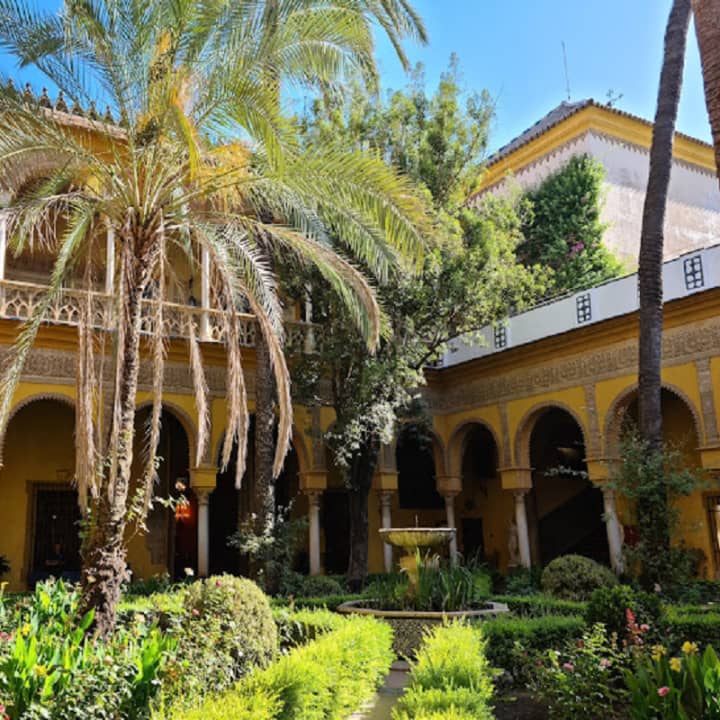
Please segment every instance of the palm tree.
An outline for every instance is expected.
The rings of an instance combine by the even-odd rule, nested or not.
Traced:
[[[638,275],[639,281],[639,431],[649,456],[662,451],[661,372],[662,350],[663,302],[662,272],[665,216],[672,163],[673,138],[681,90],[687,35],[691,12],[690,0],[674,0],[667,24],[664,45],[664,53],[650,153],[649,175],[643,213]],[[640,499],[640,532],[643,540],[654,539],[652,546],[658,546],[658,551],[668,550],[670,544],[666,492],[661,486],[659,498]]]
[[[170,249],[194,263],[206,253],[227,356],[227,416],[222,461],[226,466],[236,444],[238,483],[245,467],[247,412],[236,306],[248,303],[270,356],[278,398],[278,436],[273,472],[279,473],[290,441],[291,405],[288,373],[283,352],[283,326],[275,279],[259,249],[268,246],[315,265],[348,306],[372,349],[378,342],[381,321],[376,299],[364,276],[332,248],[335,238],[377,278],[398,262],[415,269],[422,253],[425,212],[409,185],[377,159],[328,147],[300,150],[292,125],[281,116],[277,95],[265,78],[281,73],[301,84],[311,78],[332,86],[346,64],[372,67],[372,34],[355,2],[337,2],[337,12],[317,13],[317,2],[284,0],[276,6],[277,21],[269,26],[265,1],[199,3],[190,0],[67,0],[59,14],[48,14],[18,0],[0,0],[0,46],[43,71],[67,95],[86,105],[92,100],[105,100],[121,120],[119,127],[90,118],[83,128],[63,114],[40,108],[8,89],[0,97],[0,163],[3,189],[11,193],[7,229],[17,250],[49,245],[57,254],[47,294],[20,336],[0,384],[0,432],[5,430],[14,391],[46,310],[59,295],[65,278],[80,267],[88,291],[94,277],[93,252],[109,227],[118,244],[118,291],[109,301],[110,332],[95,331],[91,292],[79,330],[76,482],[85,524],[83,555],[83,604],[94,609],[97,628],[102,635],[113,627],[121,586],[126,577],[125,536],[129,516],[143,520],[152,504],[165,358],[164,303],[173,272],[167,256]],[[154,394],[140,491],[131,492],[135,411],[143,323],[149,306],[154,332],[146,337],[152,365]],[[208,403],[197,326],[191,320],[187,330],[199,425],[197,457],[202,458],[208,439]],[[53,230],[60,215],[63,229],[58,238]]]
[[[715,155],[716,167],[720,173],[720,0],[692,0],[696,34],[700,51],[706,102],[712,132]]]

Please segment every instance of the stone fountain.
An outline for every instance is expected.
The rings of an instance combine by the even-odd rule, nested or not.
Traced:
[[[417,558],[419,552],[422,562],[427,562],[427,556],[430,550],[448,545],[455,535],[455,529],[447,527],[410,527],[406,528],[387,528],[378,530],[384,541],[395,547],[402,549],[404,553],[399,562],[401,569],[407,573],[411,585],[416,585],[418,580],[418,565]]]

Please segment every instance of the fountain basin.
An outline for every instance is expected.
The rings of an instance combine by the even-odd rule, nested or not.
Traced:
[[[412,657],[422,643],[425,632],[437,625],[449,621],[460,619],[470,622],[481,622],[509,612],[508,605],[488,600],[482,608],[453,611],[429,611],[383,610],[372,606],[372,600],[356,600],[341,604],[336,611],[345,614],[371,615],[386,622],[394,629],[393,649],[398,657]]]
[[[412,551],[416,548],[427,548],[449,544],[455,533],[455,529],[443,527],[436,528],[426,527],[409,527],[407,528],[388,528],[380,529],[379,533],[383,540],[394,546],[402,548],[407,551]]]

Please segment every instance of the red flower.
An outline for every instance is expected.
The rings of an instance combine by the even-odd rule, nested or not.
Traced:
[[[663,686],[658,689],[658,694],[660,697],[664,697],[669,694],[670,690],[668,686]]]

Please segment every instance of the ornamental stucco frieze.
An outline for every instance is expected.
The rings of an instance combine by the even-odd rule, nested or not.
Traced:
[[[562,340],[546,351],[552,357],[538,366],[509,370],[463,382],[459,374],[457,384],[449,388],[429,386],[423,390],[432,411],[441,414],[490,405],[561,389],[637,372],[638,340],[628,340],[603,349],[563,358]],[[663,363],[667,366],[720,355],[720,319],[713,319],[687,327],[677,328],[666,331],[663,343]]]

